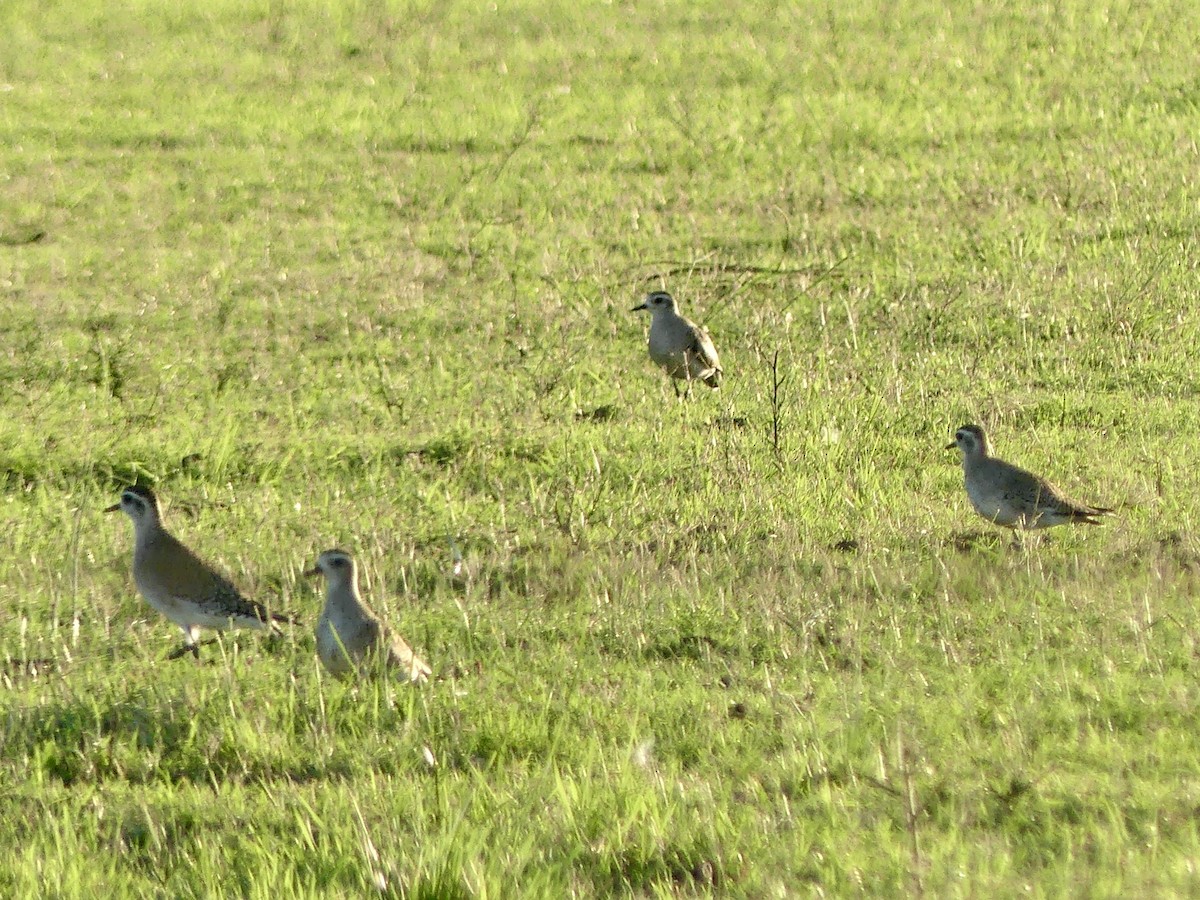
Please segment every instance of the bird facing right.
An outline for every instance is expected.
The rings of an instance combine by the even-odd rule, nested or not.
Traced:
[[[649,310],[652,316],[648,339],[648,350],[652,361],[662,367],[672,379],[686,381],[688,393],[694,380],[700,380],[713,389],[720,387],[723,372],[714,344],[705,329],[678,313],[676,300],[664,290],[649,293],[644,302],[630,311]]]
[[[415,654],[409,645],[383,622],[361,597],[358,586],[357,566],[351,555],[335,549],[321,553],[314,568],[305,572],[306,576],[324,575],[326,580],[326,600],[316,628],[317,653],[325,667],[332,675],[340,676],[355,670],[365,672],[381,662],[388,668],[400,671],[411,682],[424,681],[432,672],[429,666]]]
[[[1072,500],[1048,480],[993,456],[991,446],[984,429],[976,425],[964,425],[956,431],[954,440],[945,449],[957,448],[961,451],[966,492],[973,507],[978,514],[994,524],[1014,529],[1035,530],[1070,523],[1096,525],[1101,524],[1097,517],[1110,513],[1111,509],[1088,505]]]

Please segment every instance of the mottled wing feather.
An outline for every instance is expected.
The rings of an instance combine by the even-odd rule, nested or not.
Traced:
[[[135,561],[135,574],[150,592],[175,606],[175,614],[167,613],[173,618],[189,618],[181,611],[190,607],[200,616],[224,623],[230,619],[266,623],[269,616],[262,605],[245,597],[235,585],[171,535],[163,532],[157,544],[147,547],[141,559]],[[214,627],[220,627],[211,622],[189,622]]]
[[[1024,469],[1011,464],[1006,464],[1006,474],[1003,497],[1023,515],[1033,519],[1046,514],[1093,524],[1092,518],[1112,511],[1087,505],[1073,500],[1053,483]]]
[[[365,620],[352,638],[353,645],[366,648],[362,655],[364,659],[382,659],[385,666],[404,672],[408,680],[415,681],[423,680],[432,673],[428,666],[416,656],[407,643],[379,619]]]
[[[389,664],[393,667],[405,672],[410,681],[422,681],[432,674],[432,670],[424,661],[417,657],[409,645],[398,635],[392,634],[389,650]]]
[[[691,342],[687,350],[688,354],[700,364],[704,373],[700,376],[709,384],[714,387],[719,386],[722,371],[715,346],[705,329],[698,325],[689,322],[691,333]]]
[[[266,625],[272,620],[265,607],[260,603],[245,596],[231,583],[221,578],[222,590],[219,595],[219,605],[222,613],[226,613],[232,618],[253,619]]]

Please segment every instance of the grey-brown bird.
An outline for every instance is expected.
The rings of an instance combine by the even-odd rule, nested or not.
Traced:
[[[1035,530],[1071,523],[1098,525],[1100,516],[1111,513],[1111,509],[1084,504],[1071,499],[1049,481],[1017,466],[992,456],[992,449],[985,431],[977,425],[965,425],[956,431],[954,440],[945,449],[957,448],[961,451],[966,491],[971,504],[978,514],[992,523],[1017,530]]]
[[[137,590],[151,606],[181,628],[185,636],[184,644],[169,655],[173,659],[188,653],[199,656],[197,641],[201,627],[220,630],[232,627],[279,631],[279,622],[291,622],[291,618],[271,612],[261,604],[244,596],[229,580],[185,546],[165,528],[157,498],[149,488],[134,485],[123,489],[119,502],[105,509],[106,513],[124,511],[133,522],[135,538],[132,572]]]
[[[425,681],[433,672],[401,637],[390,629],[362,598],[359,590],[357,566],[353,558],[343,551],[334,549],[321,553],[314,568],[305,572],[307,576],[324,575],[326,580],[326,598],[316,629],[316,644],[319,658],[330,673],[339,676],[355,671],[363,673],[382,663],[386,668],[398,671],[410,682]]]
[[[652,361],[662,367],[672,379],[673,387],[676,381],[685,381],[689,393],[692,382],[698,380],[715,389],[720,386],[723,373],[716,349],[707,331],[678,312],[677,305],[672,295],[663,290],[649,293],[644,302],[630,311],[649,310],[652,316],[648,337],[648,350]],[[675,386],[677,397],[680,390]]]

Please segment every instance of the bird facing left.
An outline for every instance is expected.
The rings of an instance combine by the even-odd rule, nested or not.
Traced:
[[[119,502],[105,509],[106,513],[124,511],[133,522],[135,540],[132,571],[137,590],[147,603],[183,630],[185,643],[169,655],[172,660],[188,653],[198,658],[198,640],[200,629],[247,628],[279,632],[279,623],[293,623],[291,618],[271,611],[256,601],[247,598],[231,581],[194,553],[166,529],[158,501],[153,491],[143,486],[135,485],[123,489]]]
[[[407,642],[382,621],[361,596],[358,584],[358,569],[354,559],[344,551],[333,549],[321,553],[314,567],[303,574],[311,577],[324,576],[326,581],[326,600],[316,628],[316,643],[318,655],[326,669],[333,675],[342,676],[354,671],[370,671],[373,662],[403,674],[406,680],[416,683],[425,681],[432,673],[431,668],[415,653]]]
[[[692,381],[699,380],[716,390],[721,384],[723,372],[715,347],[707,331],[679,313],[675,299],[665,291],[650,292],[640,305],[633,307],[631,311],[649,311],[652,317],[648,337],[648,351],[652,360],[666,371],[675,386],[675,380],[684,381],[687,386],[686,393],[690,395]],[[680,393],[676,385],[676,396]]]

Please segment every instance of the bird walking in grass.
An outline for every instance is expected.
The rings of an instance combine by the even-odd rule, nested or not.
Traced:
[[[945,449],[958,448],[962,454],[965,488],[971,504],[978,514],[994,524],[1013,529],[1014,534],[1071,523],[1094,525],[1101,524],[1099,517],[1111,513],[1111,509],[1084,504],[1071,499],[1049,481],[1017,466],[992,456],[992,448],[984,430],[976,425],[965,425],[956,431],[954,440]]]
[[[720,386],[723,373],[715,346],[705,329],[678,313],[676,300],[664,290],[649,293],[644,302],[630,311],[649,310],[652,316],[648,337],[648,349],[650,358],[667,372],[678,396],[680,392],[676,381],[684,381],[687,385],[685,393],[690,394],[692,382],[698,380],[715,389]]]
[[[364,672],[381,663],[387,668],[400,672],[410,682],[424,682],[432,673],[430,667],[416,655],[410,646],[387,626],[362,598],[359,591],[357,566],[350,554],[334,549],[321,553],[314,568],[305,572],[306,576],[324,575],[326,582],[326,598],[316,629],[317,653],[325,667],[332,675],[339,676],[355,671]]]
[[[232,627],[279,631],[279,623],[291,623],[290,618],[271,612],[261,604],[244,596],[226,577],[196,555],[165,528],[157,498],[151,489],[142,486],[130,486],[123,490],[119,502],[105,509],[106,513],[124,511],[133,523],[135,539],[132,573],[137,590],[151,606],[183,630],[186,642],[168,656],[173,660],[188,653],[199,658],[198,637],[201,628],[221,630]]]

